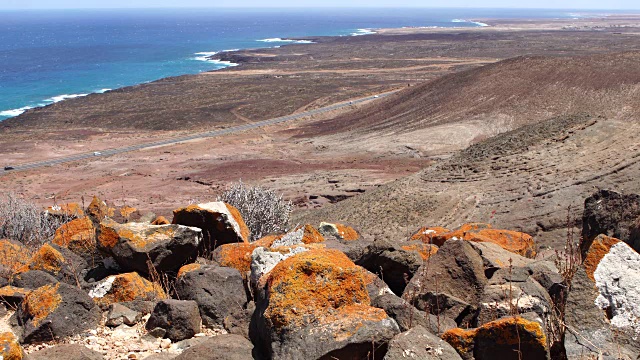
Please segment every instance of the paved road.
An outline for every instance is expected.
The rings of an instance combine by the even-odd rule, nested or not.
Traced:
[[[327,112],[347,107],[356,104],[388,96],[395,92],[390,92],[358,99],[350,102],[339,103],[325,107],[304,112],[271,119],[234,127],[189,135],[153,142],[135,145],[92,152],[82,153],[70,156],[30,163],[22,164],[2,164],[2,166],[12,166],[13,170],[0,170],[0,176],[18,171],[28,170],[91,158],[109,156],[153,147],[170,145],[196,139],[215,137],[222,136],[228,134],[240,132],[265,126],[281,123]]]

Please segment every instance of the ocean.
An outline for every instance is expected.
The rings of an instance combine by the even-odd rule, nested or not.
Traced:
[[[486,25],[468,19],[489,18],[560,18],[588,16],[588,12],[573,10],[437,9],[151,9],[130,10],[51,10],[1,11],[0,36],[0,120],[19,115],[28,109],[89,94],[152,81],[166,77],[215,70],[237,64],[207,60],[207,56],[226,50],[280,46],[293,43],[282,38],[313,36],[356,36],[369,34],[376,28],[415,26],[452,27],[473,27]]]

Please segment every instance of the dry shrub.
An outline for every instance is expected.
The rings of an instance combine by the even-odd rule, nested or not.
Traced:
[[[251,241],[257,240],[269,234],[282,232],[286,231],[292,210],[292,202],[284,200],[282,195],[278,195],[274,191],[260,187],[254,187],[246,185],[241,181],[232,185],[230,189],[223,193],[217,200],[223,201],[237,208],[240,212],[246,224],[249,228],[251,232]]]
[[[44,213],[42,207],[23,199],[12,193],[8,193],[4,197],[0,197],[0,238],[5,238],[18,241],[30,248],[36,248],[53,238],[57,229],[65,223],[71,221],[74,217],[56,216],[51,216]]]

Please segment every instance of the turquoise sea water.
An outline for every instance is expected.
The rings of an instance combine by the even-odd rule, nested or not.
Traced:
[[[0,11],[3,20],[0,24],[0,120],[19,115],[27,109],[87,94],[156,80],[164,77],[208,71],[235,65],[207,60],[206,56],[224,50],[278,46],[292,43],[278,40],[283,38],[328,35],[350,36],[366,34],[376,28],[412,26],[463,27],[484,26],[468,19],[489,18],[558,18],[584,16],[588,12],[572,10],[420,9],[164,9],[135,10]]]

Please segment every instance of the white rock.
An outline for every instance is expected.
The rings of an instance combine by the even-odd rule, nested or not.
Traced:
[[[609,251],[599,263],[594,273],[596,284],[600,294],[595,301],[596,305],[603,309],[609,308],[612,315],[611,324],[619,328],[633,331],[636,337],[640,334],[640,255],[624,242],[619,242],[611,247]]]
[[[115,280],[116,280],[116,276],[115,275],[107,277],[105,280],[99,282],[93,289],[89,291],[89,296],[92,298],[101,298],[108,294],[112,287]]]
[[[251,273],[250,279],[252,286],[256,285],[261,277],[269,272],[280,262],[290,257],[303,252],[308,251],[308,249],[303,247],[297,247],[290,249],[288,253],[282,254],[284,253],[269,251],[263,247],[258,247],[252,252]]]

